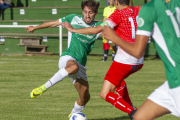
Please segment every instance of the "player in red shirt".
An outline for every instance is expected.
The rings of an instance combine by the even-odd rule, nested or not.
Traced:
[[[106,75],[104,81],[102,89],[100,95],[103,99],[110,103],[117,108],[129,114],[130,118],[132,119],[133,115],[136,111],[132,105],[131,101],[129,97],[125,81],[123,80],[126,78],[131,74],[137,71],[142,68],[144,59],[143,57],[139,59],[136,58],[127,53],[122,49],[119,46],[113,62]],[[65,28],[66,28],[71,32],[79,33],[84,34],[96,34],[100,32],[102,32],[103,28],[104,25],[111,26],[109,27],[114,28],[114,30],[119,37],[126,41],[130,43],[134,43],[135,39],[135,33],[137,29],[137,23],[136,23],[138,15],[140,8],[139,6],[135,7],[130,7],[129,4],[129,0],[115,0],[115,2],[116,10],[111,14],[107,20],[100,25],[96,27],[92,27],[81,29],[74,29],[66,22],[62,24]],[[119,94],[115,94],[114,92],[115,91]]]

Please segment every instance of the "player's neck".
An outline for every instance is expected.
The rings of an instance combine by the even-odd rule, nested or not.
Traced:
[[[125,9],[125,8],[129,7],[129,5],[125,5],[125,6],[120,5],[116,8],[119,10]]]
[[[110,3],[109,7],[112,8],[114,7],[114,3],[112,6]]]

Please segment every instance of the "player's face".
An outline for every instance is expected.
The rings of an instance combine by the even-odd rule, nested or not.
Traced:
[[[110,5],[114,5],[114,0],[108,0],[108,1]]]
[[[90,24],[94,19],[97,13],[96,13],[92,10],[90,9],[86,6],[85,5],[83,12],[83,20],[88,24]]]

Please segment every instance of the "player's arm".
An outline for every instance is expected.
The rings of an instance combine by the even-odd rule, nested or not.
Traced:
[[[134,44],[130,43],[127,42],[123,40],[118,36],[117,35],[110,27],[106,26],[104,26],[103,29],[103,31],[101,35],[105,37],[105,38],[110,40],[116,43],[116,45],[120,46],[120,47],[128,53],[135,57],[139,59],[144,55],[146,47],[149,37],[150,36],[140,35],[136,35],[135,43]]]
[[[105,38],[109,39],[114,42],[124,50],[128,53],[135,57],[139,59],[140,58],[144,55],[148,40],[154,25],[155,15],[154,7],[149,7],[145,6],[143,7],[142,7],[139,13],[138,24],[138,30],[136,31],[135,42],[134,44],[130,43],[127,42],[123,40],[118,36],[116,34],[112,29],[106,26],[104,26],[102,34]],[[148,16],[147,13],[147,12],[149,12]],[[152,17],[149,17],[150,16]]]
[[[74,33],[87,34],[99,34],[97,33],[102,32],[103,27],[100,25],[99,25],[95,27],[82,28],[78,29],[74,29],[71,25],[71,24],[67,22],[63,22],[62,25],[62,27],[64,27],[69,31]]]
[[[59,20],[55,20],[57,21],[47,22],[37,26],[30,26],[26,27],[26,31],[29,32],[34,32],[36,30],[46,28],[52,28],[60,25],[61,23],[60,24]]]

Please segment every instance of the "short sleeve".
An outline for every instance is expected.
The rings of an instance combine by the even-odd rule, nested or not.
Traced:
[[[137,23],[138,24],[138,28],[136,33],[137,35],[141,35],[150,36],[154,25],[155,16],[155,12],[153,7],[152,6],[148,6],[146,5],[144,6],[140,9]]]
[[[60,22],[66,22],[66,20],[69,24],[72,20],[76,15],[77,14],[71,14],[67,16],[59,19]]]
[[[117,25],[120,24],[121,20],[120,15],[121,17],[121,12],[120,14],[119,10],[115,10],[107,19],[106,21],[110,24],[107,26],[111,26],[109,27],[113,28]]]

